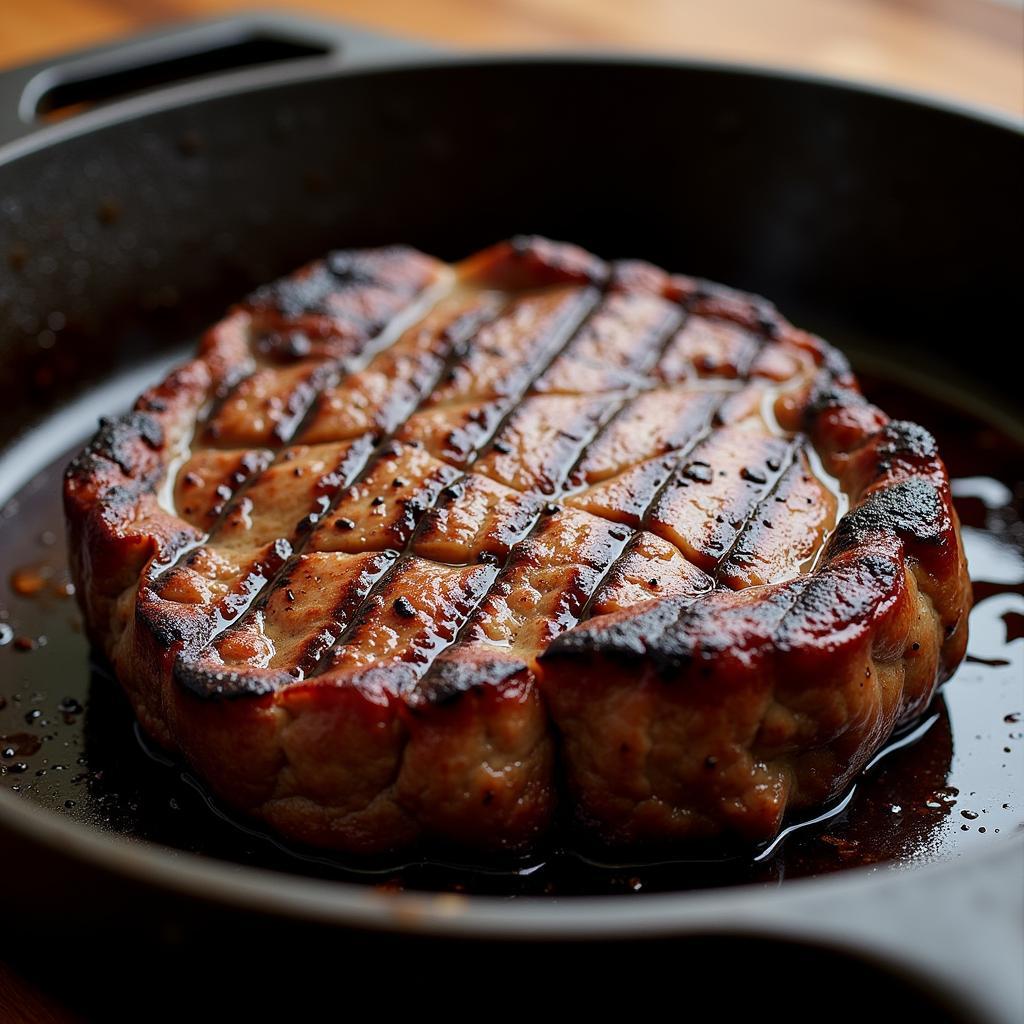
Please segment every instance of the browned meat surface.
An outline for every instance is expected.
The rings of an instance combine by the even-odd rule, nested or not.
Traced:
[[[108,423],[67,471],[65,497],[76,584],[92,638],[111,660],[147,732],[191,763],[220,798],[298,841],[363,854],[427,843],[486,850],[523,848],[549,829],[559,793],[577,822],[606,843],[639,844],[733,835],[756,843],[777,833],[786,812],[834,799],[899,724],[918,714],[963,655],[969,599],[964,561],[944,468],[926,431],[890,420],[861,397],[843,359],[823,342],[791,327],[765,301],[634,261],[610,264],[573,246],[528,237],[497,245],[451,268],[405,247],[336,253],[258,291],[206,334],[197,357],[140,398],[131,414]]]

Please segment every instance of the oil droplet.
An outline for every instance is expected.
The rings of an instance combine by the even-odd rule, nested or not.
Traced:
[[[42,739],[37,735],[23,732],[0,736],[0,753],[5,758],[12,758],[16,756],[31,756],[38,752],[42,744]]]
[[[977,819],[980,815],[976,812],[968,809],[963,809],[960,813],[962,817],[971,820]]]

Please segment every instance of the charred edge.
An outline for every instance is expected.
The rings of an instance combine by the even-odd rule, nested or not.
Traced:
[[[695,297],[699,287],[697,280],[681,275],[674,275],[648,262],[635,259],[619,259],[611,264],[608,287],[611,292],[638,291],[659,296],[684,307]]]
[[[175,680],[185,691],[204,701],[221,701],[268,696],[295,682],[295,678],[286,672],[247,673],[228,669],[210,669],[190,661],[179,661],[174,670]]]
[[[470,691],[480,693],[487,687],[498,687],[529,670],[527,664],[516,659],[484,658],[479,659],[443,658],[436,659],[430,674],[425,677],[417,692],[418,702],[411,709],[414,714],[428,708],[451,705]]]
[[[611,622],[599,617],[558,636],[539,657],[539,661],[548,662],[561,658],[597,655],[608,656],[625,661],[651,661],[659,671],[678,668],[693,659],[695,648],[683,624],[691,601],[684,598],[663,598],[619,616]]]
[[[899,563],[882,555],[865,554],[849,567],[836,568],[800,579],[793,607],[783,619],[773,638],[774,647],[781,653],[793,653],[808,648],[807,638],[824,629],[830,633],[843,623],[868,623],[880,601],[895,590],[902,568]]]
[[[207,637],[205,620],[200,620],[177,613],[164,606],[137,608],[136,615],[141,616],[146,630],[152,637],[158,649],[165,651],[180,650],[195,651],[203,647]]]
[[[850,369],[844,358],[830,348],[826,352],[826,364],[818,374],[804,411],[804,426],[810,433],[821,416],[836,410],[869,406],[868,401],[853,384]]]
[[[879,475],[888,472],[896,461],[920,466],[938,460],[938,449],[934,437],[923,427],[910,421],[892,421],[883,428],[876,449],[879,460],[878,467]]]
[[[545,272],[555,281],[586,283],[601,287],[607,283],[609,272],[607,264],[598,257],[573,244],[556,242],[537,235],[519,235],[512,238],[509,244],[512,251],[523,263]]]
[[[722,318],[755,331],[768,340],[773,340],[779,336],[783,328],[788,324],[770,301],[760,296],[735,290],[721,284],[704,279],[697,279],[695,290],[688,303],[690,315]]]
[[[881,534],[896,535],[905,541],[940,547],[946,540],[950,524],[939,492],[933,483],[915,477],[871,494],[858,506],[842,518],[830,540],[826,549],[826,557],[830,559],[869,543],[871,539]]]
[[[107,523],[116,523],[133,510],[139,501],[139,488],[122,485],[114,485],[104,491],[101,502],[96,506],[100,518]]]
[[[66,479],[81,479],[93,474],[100,468],[102,462],[114,463],[126,476],[133,476],[140,468],[139,452],[137,446],[140,441],[152,451],[160,450],[164,443],[164,430],[159,421],[147,412],[134,411],[118,417],[101,419],[99,429],[85,449],[72,460],[66,471]]]
[[[710,676],[718,659],[736,654],[738,647],[744,647],[747,657],[756,656],[758,649],[769,650],[775,632],[806,586],[806,577],[766,590],[759,603],[736,605],[731,591],[715,591],[692,597],[662,598],[615,616],[598,618],[557,638],[541,656],[544,661],[562,656],[609,658],[619,662],[648,668],[664,682],[673,682],[692,665],[699,666],[700,675]]]
[[[286,317],[297,318],[305,315],[330,313],[329,298],[340,291],[355,287],[385,283],[381,265],[403,257],[418,255],[415,250],[401,245],[367,250],[336,250],[298,273],[287,276],[259,288],[248,296],[244,305],[257,310],[273,310]],[[410,293],[417,290],[417,280],[411,274],[407,289]]]

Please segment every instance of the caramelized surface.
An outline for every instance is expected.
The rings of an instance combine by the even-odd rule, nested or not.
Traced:
[[[174,485],[177,510],[209,538],[153,582],[160,601],[190,605],[191,615],[231,624],[213,646],[192,655],[197,662],[324,676],[403,663],[390,685],[404,691],[446,647],[499,649],[530,666],[551,640],[577,622],[661,596],[696,596],[718,585],[740,588],[787,578],[812,559],[835,520],[836,499],[801,453],[802,440],[766,423],[761,411],[776,389],[798,386],[815,364],[796,347],[769,341],[767,315],[730,292],[708,293],[635,265],[623,265],[602,296],[598,263],[556,248],[518,251],[497,249],[467,263],[453,279],[435,269],[433,302],[405,287],[393,256],[378,268],[352,257],[360,273],[380,276],[363,296],[355,283],[339,297],[324,292],[324,273],[311,269],[251,300],[254,366],[213,409]],[[401,294],[422,304],[386,342],[354,341],[344,301],[376,308],[397,283]],[[295,341],[301,331],[316,339],[306,346]]]
[[[423,833],[484,845],[521,846],[545,828],[554,804],[556,735],[585,813],[625,837],[772,833],[789,801],[819,799],[901,720],[918,712],[940,673],[962,653],[963,570],[944,472],[929,435],[910,424],[890,424],[858,395],[844,363],[821,342],[787,325],[765,301],[635,263],[610,266],[572,246],[517,238],[449,269],[407,248],[336,254],[258,292],[206,337],[200,358],[143,397],[126,430],[133,444],[102,434],[69,475],[68,506],[99,479],[108,487],[103,520],[82,526],[93,617],[147,727],[178,746],[227,799],[306,842],[359,851],[404,846]],[[661,690],[655,679],[683,676],[699,663],[698,683]],[[841,685],[820,693],[823,662],[842,666]]]
[[[813,363],[794,348],[767,343],[755,316],[729,295],[691,301],[664,283],[655,295],[648,280],[623,274],[604,298],[575,273],[532,287],[507,268],[467,268],[463,282],[358,369],[309,355],[256,369],[215,410],[201,437],[211,444],[269,444],[297,433],[329,454],[331,444],[378,445],[353,484],[324,492],[303,536],[292,529],[313,509],[301,484],[311,448],[284,449],[228,510],[212,540],[168,575],[187,573],[206,605],[247,587],[254,576],[335,567],[341,578],[326,588],[276,586],[217,646],[239,652],[230,662],[305,674],[313,656],[336,646],[318,673],[403,662],[421,675],[447,646],[498,648],[530,664],[554,637],[587,616],[615,611],[661,596],[697,596],[720,583],[736,589],[787,578],[812,559],[835,520],[836,496],[811,471],[799,439],[776,432],[760,416],[770,389],[797,382]],[[198,450],[183,473],[203,480],[189,492],[183,474],[176,488],[191,521],[200,527],[224,508],[232,484],[265,453]],[[364,594],[355,581],[369,578],[359,558],[375,553],[389,564]],[[287,570],[274,567],[283,541],[295,552]],[[358,622],[342,598],[359,593]],[[320,563],[328,552],[348,558]],[[408,686],[404,670],[393,685]]]

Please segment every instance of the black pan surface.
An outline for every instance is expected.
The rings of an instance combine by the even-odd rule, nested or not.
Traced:
[[[1000,1020],[1021,1004],[1007,967],[1023,946],[1018,931],[970,906],[971,929],[955,934],[963,900],[1018,901],[1024,684],[1021,422],[1016,382],[1000,370],[1020,279],[1020,131],[1002,121],[878,92],[776,73],[674,62],[587,58],[450,58],[336,29],[265,17],[199,27],[6,79],[24,114],[127,90],[180,72],[183,56],[202,72],[257,51],[261,66],[146,93],[37,131],[0,152],[0,445],[0,736],[0,825],[15,904],[51,926],[62,904],[64,929],[75,930],[101,900],[107,922],[159,937],[168,922],[194,935],[224,908],[293,922],[502,939],[755,932],[884,951],[944,988],[984,989],[975,1011]],[[143,750],[114,684],[90,659],[66,585],[56,488],[66,455],[89,434],[96,416],[123,408],[232,297],[328,248],[404,240],[450,258],[522,230],[576,240],[607,256],[638,256],[770,295],[791,318],[862,354],[870,392],[891,413],[920,419],[936,432],[951,463],[981,601],[972,620],[972,656],[914,733],[902,738],[829,821],[795,832],[761,857],[607,869],[560,850],[488,871],[388,864],[351,865],[286,849],[223,818],[190,778]],[[294,60],[278,65],[268,39]]]

